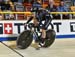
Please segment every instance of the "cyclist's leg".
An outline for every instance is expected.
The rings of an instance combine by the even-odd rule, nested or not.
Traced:
[[[42,29],[41,41],[43,44],[46,38],[46,30]]]
[[[46,37],[46,31],[49,25],[50,21],[47,19],[46,18],[44,25],[43,23],[41,30],[42,28],[42,33],[41,37],[42,43],[45,41]]]

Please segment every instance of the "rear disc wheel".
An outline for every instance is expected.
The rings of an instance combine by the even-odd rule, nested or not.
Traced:
[[[46,48],[52,45],[55,39],[56,34],[54,30],[47,30],[46,33],[46,37],[45,41],[42,45],[40,44],[42,47]]]

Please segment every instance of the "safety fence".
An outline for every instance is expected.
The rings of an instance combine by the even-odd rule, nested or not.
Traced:
[[[50,12],[48,13],[57,15],[59,14],[60,16],[61,21],[63,18],[63,14],[66,14],[64,15],[69,14],[70,19],[72,19],[72,18],[75,14],[75,12]],[[33,13],[31,12],[0,12],[0,14],[20,14],[31,15]]]
[[[30,12],[0,12],[0,14],[33,14]],[[50,12],[50,14],[75,14],[75,12]]]

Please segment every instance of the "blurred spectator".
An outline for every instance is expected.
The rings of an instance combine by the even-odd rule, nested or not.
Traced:
[[[37,11],[37,9],[42,8],[42,6],[41,1],[37,0],[33,0],[35,1],[32,1],[32,10]]]
[[[14,6],[12,2],[9,0],[4,0],[5,4],[5,9],[2,11],[7,12],[12,12],[13,9],[14,11],[14,7],[12,6]],[[14,18],[14,14],[5,14],[5,19],[8,20],[13,20]]]
[[[53,0],[49,0],[49,3],[47,7],[45,8],[49,11],[52,12],[56,12],[57,10],[57,6],[54,5],[54,1]],[[54,20],[55,18],[56,20],[57,16],[56,14],[52,14]]]
[[[0,20],[3,20],[4,19],[4,15],[0,13]],[[0,12],[2,12],[1,7],[0,8]]]
[[[49,0],[49,3],[47,7],[45,8],[51,12],[56,12],[57,10],[56,6],[54,5],[54,1],[53,0]]]
[[[0,5],[2,11],[3,10],[5,9],[5,5],[4,1],[0,1]]]
[[[12,4],[10,0],[3,0],[2,1],[0,0],[0,7],[1,7],[1,11],[8,12],[8,11],[12,11],[13,8],[12,8],[13,6],[11,6]],[[13,17],[10,17],[10,14],[4,14],[4,17],[5,19],[9,19]],[[9,16],[9,17],[8,17]]]
[[[75,12],[75,6],[71,6],[70,8],[71,12]],[[75,14],[71,14],[71,18],[74,19],[75,19]]]
[[[18,0],[19,3],[23,3],[25,1],[23,0]]]
[[[60,12],[68,12],[68,10],[64,3],[64,1],[61,1],[59,6],[57,7],[57,11]],[[67,14],[63,14],[62,17],[63,15],[63,19],[69,19],[69,15]],[[59,20],[61,18],[60,14],[59,16],[58,14]]]
[[[0,4],[2,2],[4,2],[4,0],[0,0]]]
[[[19,1],[21,0],[18,0],[14,5],[16,13],[17,12],[24,12],[25,11],[25,7],[23,5],[23,0]],[[16,20],[24,20],[25,19],[25,15],[23,14],[16,14]]]
[[[7,12],[18,11],[16,12],[24,11],[24,6],[22,5],[23,1],[24,0],[0,0],[0,4],[1,8],[2,11]],[[24,19],[24,14],[17,14],[17,16],[18,17],[14,18],[14,14],[4,14],[4,18],[7,20],[17,19],[15,18],[20,19]]]
[[[74,5],[75,7],[75,0],[72,0]]]

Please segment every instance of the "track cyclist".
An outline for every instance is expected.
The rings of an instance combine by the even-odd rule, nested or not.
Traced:
[[[42,33],[41,35],[41,39],[40,40],[43,45],[46,38],[46,31],[50,23],[49,19],[50,20],[52,21],[52,16],[47,10],[42,8],[40,4],[38,5],[41,7],[35,6],[33,5],[31,13],[32,11],[33,14],[28,20],[26,23],[28,24],[31,20],[34,20],[34,22],[33,22],[35,27],[37,27],[38,31],[40,29]],[[35,42],[38,42],[37,38]],[[44,20],[44,24],[43,22]]]

